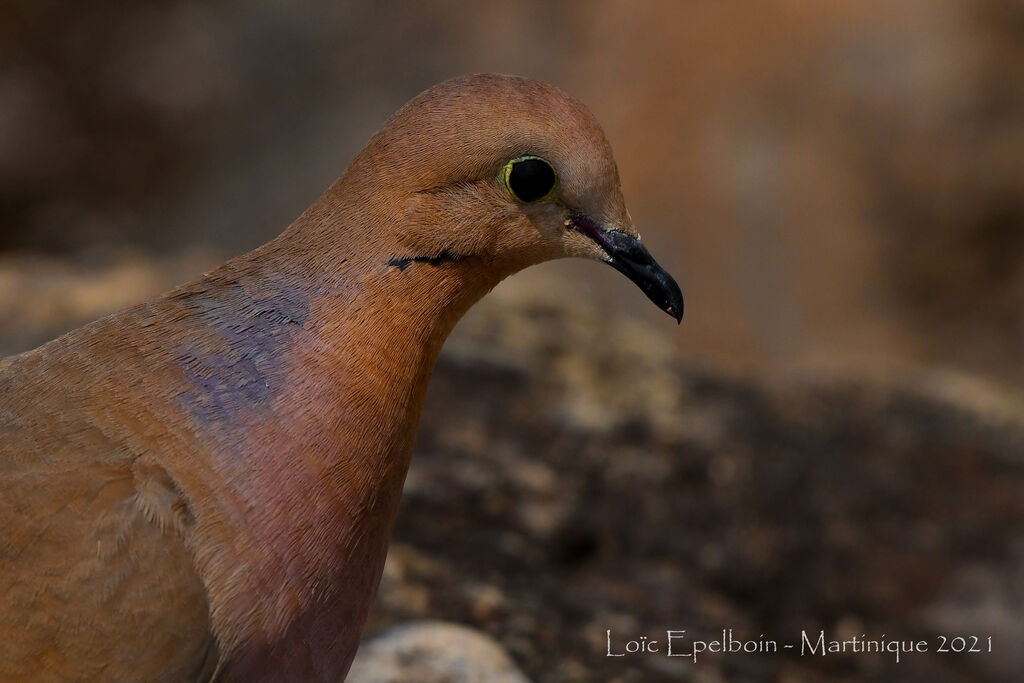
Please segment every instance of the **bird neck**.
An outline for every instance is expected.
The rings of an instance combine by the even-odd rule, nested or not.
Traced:
[[[408,466],[430,374],[446,337],[462,315],[516,265],[501,266],[478,256],[434,260],[383,252],[364,236],[374,225],[350,227],[356,234],[334,238],[346,247],[320,249],[307,248],[308,236],[323,230],[322,216],[313,212],[279,238],[234,264],[234,271],[246,274],[242,290],[274,293],[270,304],[255,303],[260,310],[281,308],[281,299],[304,311],[299,329],[284,332],[288,343],[274,350],[280,368],[269,411],[245,427],[245,446],[252,449],[249,463],[217,463],[217,468],[229,468],[238,498],[245,501],[244,523],[237,525],[249,538],[240,546],[252,548],[246,564],[254,569],[242,584],[250,597],[236,601],[237,613],[229,619],[237,624],[251,618],[254,604],[259,604],[260,638],[237,638],[247,644],[238,665],[249,676],[306,658],[326,663],[349,659],[353,653],[338,651],[337,642],[356,643],[376,590]],[[284,593],[267,591],[281,584],[280,577],[301,577]],[[286,310],[277,319],[296,318]]]

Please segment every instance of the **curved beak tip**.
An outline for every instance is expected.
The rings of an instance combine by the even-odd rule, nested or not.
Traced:
[[[681,324],[684,312],[684,298],[678,285],[672,276],[656,262],[642,243],[636,238],[622,231],[614,230],[603,233],[605,244],[601,245],[609,255],[608,263],[625,275],[632,281],[647,295],[649,299]]]
[[[567,222],[567,227],[582,233],[596,242],[608,256],[607,263],[625,275],[632,281],[660,308],[681,323],[684,311],[684,300],[679,286],[669,273],[660,266],[637,237],[619,229],[603,230],[590,218],[582,214],[574,214]]]
[[[665,303],[661,304],[662,309],[677,321],[680,325],[684,314],[684,300],[680,290],[674,280],[667,272],[662,271],[665,279],[664,283],[665,287],[662,293]],[[657,303],[658,302],[651,293],[647,295]]]
[[[677,309],[674,305],[670,305],[665,308],[665,312],[677,320],[677,324],[681,324],[683,316],[683,307],[680,305]]]

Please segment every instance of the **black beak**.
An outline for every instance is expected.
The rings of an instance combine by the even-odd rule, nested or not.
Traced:
[[[609,256],[608,263],[631,280],[658,306],[681,323],[684,310],[684,300],[679,287],[675,281],[654,259],[640,240],[621,230],[604,231],[597,227],[595,223],[586,216],[577,214],[569,219],[568,226],[591,237]]]

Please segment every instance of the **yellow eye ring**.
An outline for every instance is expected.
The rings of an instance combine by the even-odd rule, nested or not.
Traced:
[[[509,161],[503,168],[501,174],[501,182],[509,196],[520,203],[532,204],[556,200],[559,183],[559,179],[552,164],[542,157],[531,155],[523,155]]]

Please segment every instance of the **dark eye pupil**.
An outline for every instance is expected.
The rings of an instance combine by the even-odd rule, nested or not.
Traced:
[[[509,187],[519,200],[526,202],[531,202],[542,198],[550,192],[555,183],[555,173],[551,166],[543,160],[537,159],[524,159],[513,164],[508,177]]]

